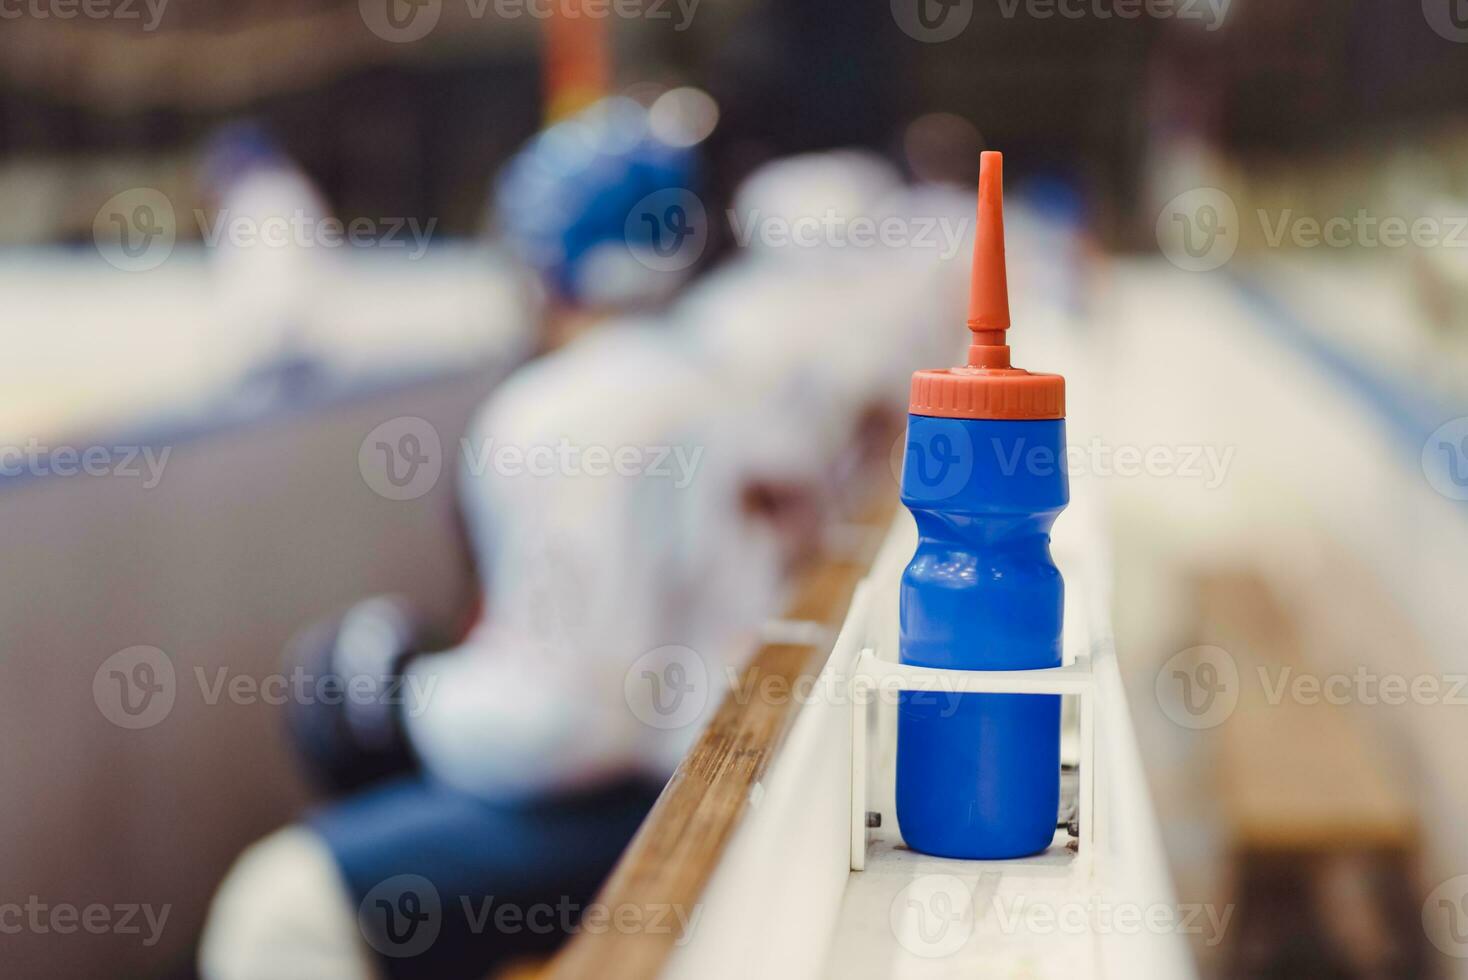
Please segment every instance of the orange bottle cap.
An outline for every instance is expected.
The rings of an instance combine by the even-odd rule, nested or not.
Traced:
[[[982,152],[968,327],[974,333],[966,367],[918,372],[912,378],[910,414],[927,417],[1008,420],[1049,420],[1065,418],[1065,383],[1060,375],[1032,373],[1012,366],[1006,334],[1011,325],[1009,309],[1003,223],[1003,158],[1001,152]]]

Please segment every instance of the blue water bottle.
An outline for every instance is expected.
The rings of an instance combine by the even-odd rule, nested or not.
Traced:
[[[1005,336],[1010,324],[1004,254],[1002,154],[982,154],[969,327],[974,335],[967,366],[914,375],[901,498],[915,517],[920,540],[902,578],[900,596],[900,662],[956,670],[1031,670],[1061,665],[1063,582],[1049,552],[1050,529],[1070,498],[1065,464],[1064,379],[1013,368]],[[957,694],[937,690],[903,692],[899,701],[896,805],[901,833],[908,846],[923,853],[962,859],[1014,859],[1046,850],[1054,837],[1058,814],[1060,762],[1060,699],[1059,695]]]

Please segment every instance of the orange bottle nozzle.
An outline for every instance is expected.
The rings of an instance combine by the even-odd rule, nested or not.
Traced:
[[[1008,330],[1011,325],[1008,298],[1004,235],[1003,198],[1003,154],[995,151],[986,151],[981,154],[975,245],[974,249],[968,325],[976,333]]]
[[[1003,154],[986,150],[981,156],[976,228],[968,322],[972,337],[966,366],[949,369],[919,371],[913,376],[909,412],[915,416],[985,420],[1056,420],[1065,418],[1065,380],[1058,375],[1033,373],[1013,367],[1006,334],[1011,325],[1007,282],[1003,211]]]
[[[1005,253],[1003,205],[1003,156],[1001,152],[985,151],[981,155],[974,251],[971,282],[968,326],[974,335],[969,354],[969,365],[974,367],[1005,368],[1010,366],[1010,355],[1005,333],[1011,327]]]

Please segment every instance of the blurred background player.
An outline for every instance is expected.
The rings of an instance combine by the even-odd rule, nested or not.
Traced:
[[[700,188],[696,142],[708,134],[691,128],[675,115],[678,101],[695,97],[690,90],[674,90],[660,95],[650,108],[624,96],[609,97],[549,127],[509,163],[497,181],[494,198],[495,231],[518,258],[537,274],[547,294],[546,343],[552,347],[588,324],[615,311],[650,307],[668,299],[694,271],[700,239],[676,238],[685,228],[663,228],[662,219],[670,207],[687,216]],[[654,248],[682,249],[686,258],[655,255]],[[644,222],[640,206],[652,220]]]
[[[800,155],[761,166],[738,189],[728,214],[737,248],[714,272],[690,286],[673,313],[698,348],[727,376],[751,390],[750,402],[766,406],[764,415],[746,421],[774,453],[780,445],[793,444],[786,456],[824,467],[816,485],[825,488],[852,487],[851,468],[884,457],[902,431],[910,370],[947,342],[925,326],[961,307],[966,271],[963,255],[972,234],[971,191],[936,184],[905,186],[895,166],[869,152],[846,150]],[[910,238],[920,228],[920,241],[898,240],[879,231],[888,218]]]
[[[387,880],[406,894],[428,879],[444,901],[443,929],[431,949],[419,957],[387,958],[378,966],[391,976],[473,976],[514,956],[550,950],[562,938],[562,925],[514,936],[478,937],[458,898],[584,907],[714,706],[727,673],[772,608],[782,569],[777,529],[744,507],[745,483],[728,413],[699,399],[719,384],[663,330],[626,324],[601,328],[526,369],[489,401],[473,428],[472,446],[488,455],[486,469],[461,473],[469,525],[486,586],[483,620],[460,645],[407,663],[407,703],[391,720],[425,771],[378,783],[251,849],[221,888],[200,955],[206,977],[303,976],[324,957],[352,975],[368,953],[355,931],[355,910]],[[633,667],[695,679],[698,711],[663,722]],[[640,458],[641,471],[600,470],[587,450],[629,448]],[[505,475],[504,446],[518,450],[531,468],[550,463],[551,473]]]
[[[201,949],[201,970],[210,978],[339,975],[472,976],[518,955],[546,952],[563,937],[565,921],[510,942],[473,942],[473,923],[455,901],[429,953],[399,958],[358,934],[352,913],[387,880],[407,893],[427,879],[440,895],[584,906],[718,700],[728,665],[753,648],[756,628],[770,612],[795,545],[787,485],[776,503],[735,392],[709,401],[722,383],[672,329],[651,319],[597,322],[617,310],[650,306],[667,297],[693,266],[649,268],[633,258],[645,241],[627,232],[635,205],[650,193],[692,194],[693,142],[661,113],[620,97],[602,101],[540,134],[507,168],[498,185],[496,223],[505,240],[545,284],[554,352],[524,369],[488,401],[470,432],[460,474],[460,504],[483,590],[481,620],[462,642],[438,654],[419,615],[401,599],[376,597],[303,635],[290,654],[311,673],[382,686],[402,673],[422,698],[395,711],[373,698],[291,709],[293,730],[308,767],[323,790],[355,794],[255,846],[220,888]],[[632,668],[641,657],[654,676],[697,676],[699,711],[665,725]],[[583,454],[619,449],[636,454],[640,471],[600,473]],[[504,450],[514,453],[516,473],[505,474]]]
[[[324,365],[323,341],[316,334],[330,296],[326,286],[334,272],[332,253],[320,236],[330,210],[312,180],[296,165],[266,128],[258,123],[244,122],[224,126],[211,135],[200,156],[199,179],[208,209],[200,214],[200,233],[209,248],[209,263],[221,329],[218,356],[229,363],[249,365],[240,397],[258,403],[296,395]]]

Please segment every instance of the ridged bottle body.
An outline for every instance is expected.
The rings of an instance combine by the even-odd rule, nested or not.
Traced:
[[[1030,670],[1062,664],[1063,581],[1049,550],[1051,526],[1068,502],[1064,421],[967,420],[910,416],[902,482],[903,501],[915,517],[920,541],[900,585],[900,658],[902,663],[957,670]],[[897,812],[902,836],[912,849],[946,857],[973,859],[1015,858],[1043,851],[1053,840],[1059,803],[1060,696],[956,694],[939,691],[902,693],[898,709]]]

